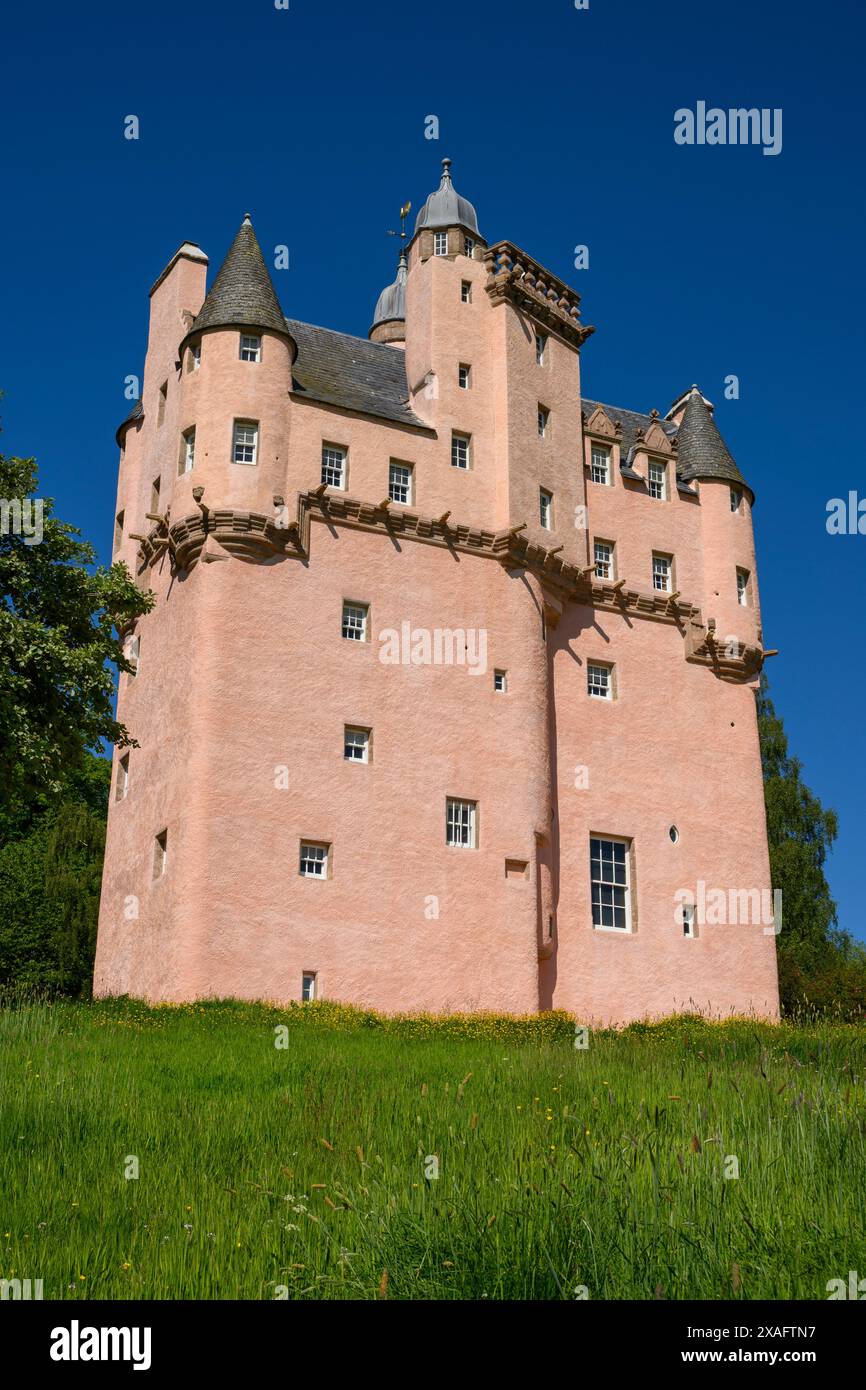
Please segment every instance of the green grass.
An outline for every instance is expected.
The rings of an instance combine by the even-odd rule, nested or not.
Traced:
[[[132,1001],[29,1004],[0,1011],[0,1277],[43,1278],[45,1298],[274,1298],[282,1285],[293,1299],[572,1299],[581,1285],[592,1299],[826,1298],[827,1280],[866,1270],[866,1028],[831,1024],[776,1028],[740,1021],[711,1026],[693,1018],[591,1036],[588,1050],[575,1050],[573,1024],[561,1014],[535,1020],[386,1020],[325,1004],[280,1011],[234,1003],[151,1010]],[[739,1179],[724,1178],[725,1156],[737,1156]],[[129,1155],[139,1159],[138,1179],[123,1176]],[[439,1179],[424,1177],[430,1155],[438,1156]],[[274,1047],[278,1024],[286,1024],[286,1048]]]

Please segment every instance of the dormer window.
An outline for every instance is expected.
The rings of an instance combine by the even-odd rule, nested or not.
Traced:
[[[448,252],[448,237],[446,231],[436,231],[434,234],[434,256],[441,257],[447,256]]]
[[[590,474],[592,482],[604,485],[609,485],[611,481],[610,472],[610,451],[601,445],[593,444],[591,448],[591,470]]]
[[[464,253],[466,256],[472,258],[475,246],[475,242],[473,238],[469,236],[464,236]]]
[[[656,500],[666,500],[667,492],[666,482],[667,474],[666,465],[658,462],[650,462],[648,469],[648,489],[650,497]]]
[[[259,362],[261,359],[261,339],[259,336],[242,334],[240,337],[240,360],[247,362]]]

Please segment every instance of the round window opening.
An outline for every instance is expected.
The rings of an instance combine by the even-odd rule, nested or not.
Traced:
[[[679,841],[679,832],[676,825],[672,825],[669,830],[670,841],[675,844]]]

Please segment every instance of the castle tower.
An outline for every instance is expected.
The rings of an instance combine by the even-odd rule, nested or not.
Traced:
[[[115,549],[155,601],[125,637],[137,671],[119,679],[118,713],[138,745],[115,757],[94,989],[168,1001],[227,995],[283,1001],[323,996],[381,1009],[533,1011],[555,1005],[606,1023],[687,1008],[777,1013],[774,940],[760,922],[742,927],[676,919],[680,891],[706,884],[759,893],[770,884],[753,693],[763,661],[751,525],[752,497],[696,387],[664,419],[583,399],[579,295],[510,241],[485,242],[473,206],[455,191],[447,159],[365,339],[285,317],[248,216],[207,293],[205,252],[185,242],[154,285],[142,397],[122,426]]]

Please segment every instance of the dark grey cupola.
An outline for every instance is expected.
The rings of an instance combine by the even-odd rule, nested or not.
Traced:
[[[415,234],[423,230],[442,229],[459,226],[475,237],[482,239],[479,229],[475,209],[471,203],[456,192],[451,179],[450,168],[452,162],[448,157],[442,160],[443,171],[439,188],[428,196],[416,219]]]
[[[376,304],[371,328],[368,336],[372,337],[375,330],[380,329],[386,325],[393,325],[392,330],[388,336],[393,341],[399,327],[405,324],[406,305],[407,261],[405,250],[401,250],[396,279],[382,291]],[[401,331],[400,338],[405,335]],[[382,338],[382,334],[376,336]]]

